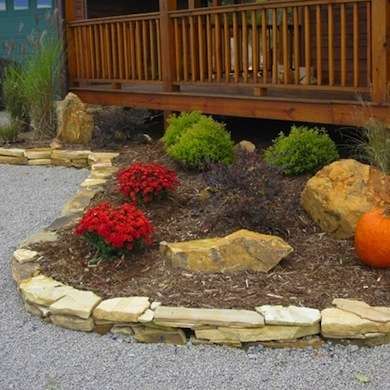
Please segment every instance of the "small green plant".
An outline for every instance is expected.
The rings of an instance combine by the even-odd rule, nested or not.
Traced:
[[[5,126],[0,126],[0,143],[11,143],[16,142],[19,130],[18,126],[14,121],[10,124]]]
[[[167,152],[169,156],[189,168],[196,169],[205,169],[212,163],[219,163],[229,164],[233,161],[234,155],[233,148],[234,144],[229,133],[226,130],[224,125],[215,121],[210,117],[203,116],[200,120],[184,133],[175,144],[168,148]]]
[[[195,111],[193,112],[185,112],[178,115],[172,115],[168,120],[168,127],[163,138],[163,141],[166,147],[169,147],[177,143],[181,136],[189,129],[195,124],[199,122],[204,116],[199,112]]]
[[[282,133],[273,141],[273,145],[267,149],[264,156],[267,163],[272,166],[279,167],[286,175],[297,175],[309,172],[313,172],[334,161],[339,158],[339,156],[336,145],[331,139],[324,129],[310,128],[303,126],[293,126],[288,136]]]
[[[6,110],[10,115],[13,122],[21,128],[28,127],[29,120],[28,115],[28,106],[25,94],[23,76],[23,71],[21,65],[11,65],[6,68],[3,84],[3,99]]]

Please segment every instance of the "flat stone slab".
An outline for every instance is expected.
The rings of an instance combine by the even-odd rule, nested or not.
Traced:
[[[150,307],[149,298],[145,297],[127,297],[125,298],[115,298],[106,300],[100,303],[95,309],[93,313],[93,317],[98,320],[108,320],[106,321],[125,323],[137,322],[140,316]]]
[[[385,308],[379,309],[375,307],[372,307],[366,303],[362,301],[343,299],[338,298],[333,300],[332,304],[338,308],[351,313],[355,314],[364,319],[365,319],[377,322],[390,322],[390,309],[388,312],[382,309]]]
[[[14,259],[12,259],[11,267],[12,271],[12,276],[17,285],[18,285],[24,280],[29,279],[39,274],[40,270],[40,266],[38,263],[34,262],[30,262],[21,264]]]
[[[28,160],[24,157],[5,156],[0,155],[0,164],[20,165],[24,165],[27,164]]]
[[[52,160],[50,159],[33,159],[28,161],[28,165],[33,166],[48,166],[52,165]]]
[[[91,201],[98,192],[96,189],[83,189],[79,192],[64,205],[62,212],[62,216],[66,216],[77,213],[83,212],[89,205]]]
[[[22,295],[26,301],[39,305],[48,306],[55,302],[66,295],[74,289],[71,287],[63,285],[63,284],[43,275],[39,275],[28,279],[24,280],[20,283],[19,287]]]
[[[320,322],[321,318],[321,314],[319,310],[310,308],[291,306],[285,307],[278,305],[277,306],[271,305],[263,305],[265,306],[256,307],[256,311],[260,313],[264,318],[267,325],[307,326],[311,326]]]
[[[75,290],[70,291],[62,298],[50,305],[49,309],[51,313],[55,314],[75,316],[84,319],[88,319],[91,315],[93,310],[102,300],[101,298],[92,292],[86,291]]]
[[[169,261],[172,266],[188,270],[194,272],[235,272],[247,270],[251,270],[261,272],[268,272],[273,268],[284,258],[293,252],[293,248],[283,240],[276,236],[262,234],[246,230],[240,230],[230,235],[220,238],[215,238],[175,243],[162,242],[160,245],[161,254]]]
[[[89,161],[92,163],[100,163],[111,162],[111,161],[119,156],[119,153],[101,152],[93,152],[89,154]]]
[[[92,318],[86,319],[82,319],[75,317],[66,316],[60,315],[51,315],[50,318],[51,322],[56,325],[67,329],[86,332],[90,332],[94,330],[94,322]]]
[[[86,188],[99,186],[104,185],[107,181],[106,179],[100,178],[93,178],[89,177],[82,182],[80,186],[83,188]]]
[[[63,160],[73,160],[88,159],[88,158],[91,153],[90,151],[84,150],[53,150],[52,155],[51,154],[52,159]]]
[[[158,325],[165,326],[189,328],[193,328],[205,325],[214,325],[238,327],[260,327],[264,326],[264,319],[260,314],[254,311],[242,310],[216,309],[197,309],[174,307],[160,306],[155,309],[154,322]]]
[[[24,241],[21,243],[21,247],[25,247],[44,242],[54,242],[58,240],[58,235],[54,232],[47,231],[43,231],[32,235]]]
[[[371,334],[390,334],[390,322],[377,322],[362,318],[356,314],[345,311],[338,308],[327,308],[321,312],[322,319],[321,323],[322,333],[323,336],[329,338],[364,338]],[[390,308],[382,308],[376,307],[376,310],[382,311],[385,314],[390,312]]]
[[[179,329],[169,330],[165,330],[154,328],[147,327],[140,325],[131,326],[134,333],[134,338],[138,341],[144,343],[162,343],[174,345],[185,345],[187,342],[187,340],[183,330]]]
[[[153,321],[154,317],[154,311],[150,309],[148,309],[138,318],[138,322],[143,323],[149,323]]]
[[[25,149],[13,148],[7,149],[9,148],[0,148],[0,156],[19,157],[24,157]]]
[[[195,329],[195,334],[197,338],[204,339],[219,343],[226,342],[250,342],[265,341],[286,340],[290,340],[318,334],[320,333],[320,326],[318,323],[310,326],[266,326],[259,328],[246,328],[242,329],[238,328],[219,327],[214,329]]]
[[[35,149],[29,149],[25,150],[24,156],[30,160],[36,159],[40,160],[42,159],[51,160],[52,150],[51,148],[37,148]]]
[[[14,253],[13,255],[15,260],[19,263],[22,264],[26,263],[33,262],[38,258],[39,254],[38,252],[29,250],[27,249],[17,249]]]

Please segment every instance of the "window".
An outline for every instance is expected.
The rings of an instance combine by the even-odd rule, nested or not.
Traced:
[[[51,8],[52,6],[52,0],[37,0],[37,7],[38,9]]]
[[[6,0],[0,0],[0,11],[5,11],[6,9]]]
[[[29,0],[14,0],[14,10],[25,10],[29,8]]]

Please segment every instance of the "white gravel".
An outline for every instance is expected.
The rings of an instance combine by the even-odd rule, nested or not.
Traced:
[[[262,348],[252,348],[247,351],[218,347],[180,347],[134,344],[113,336],[102,336],[67,331],[42,322],[25,313],[10,275],[9,259],[18,242],[30,234],[49,224],[56,216],[64,202],[76,191],[79,183],[87,176],[87,172],[68,169],[13,167],[0,166],[0,372],[0,389],[52,389],[91,389],[95,390],[106,389],[264,389],[361,389],[390,390],[390,346],[371,348],[344,347],[328,345],[319,351],[270,350]]]

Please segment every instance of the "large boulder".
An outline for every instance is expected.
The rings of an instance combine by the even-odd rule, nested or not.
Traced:
[[[80,100],[78,96],[72,93],[68,93],[64,100],[58,103],[57,108],[57,120],[58,124],[57,139],[65,143],[72,144],[89,144],[92,138],[94,127],[94,123],[93,116],[88,112],[84,103]]]
[[[306,211],[321,228],[325,232],[330,234],[337,239],[345,239],[353,237],[357,222],[363,214],[370,210],[377,205],[369,184],[370,172],[370,167],[352,159],[346,160],[339,160],[325,167],[309,180],[306,185],[301,197],[301,204]]]
[[[199,240],[177,243],[172,243],[162,242],[160,245],[161,253],[171,264],[174,267],[186,269],[193,272],[236,272],[248,270],[263,272],[268,272],[273,268],[284,258],[293,252],[293,248],[280,238],[275,236],[262,234],[246,230],[241,230],[225,237]]]

